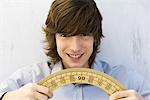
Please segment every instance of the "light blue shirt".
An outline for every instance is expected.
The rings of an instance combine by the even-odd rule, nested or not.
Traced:
[[[63,70],[63,68],[61,62],[59,62],[53,66],[48,66],[47,62],[43,63],[33,64],[20,69],[17,71],[11,76],[0,84],[0,93],[6,92],[7,91],[11,91],[21,87],[22,86],[28,83],[34,82],[38,83],[37,82],[46,76],[53,73]],[[127,69],[123,66],[118,66],[112,67],[110,66],[106,63],[102,61],[100,61],[97,57],[92,66],[92,70],[93,69],[100,71],[109,75],[113,77],[119,81],[121,83],[128,89],[132,89],[136,90],[139,94],[146,98],[146,100],[150,100],[150,87],[149,82],[133,70]],[[69,84],[64,86],[63,86],[53,91],[53,98],[49,99],[50,100],[108,100],[108,95],[102,90],[94,86],[86,84]]]

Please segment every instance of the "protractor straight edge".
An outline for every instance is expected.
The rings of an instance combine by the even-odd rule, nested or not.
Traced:
[[[51,74],[39,81],[38,84],[49,88],[49,89],[53,91],[54,90],[64,85],[71,84],[71,83],[86,84],[90,84],[95,86],[101,89],[107,93],[109,95],[110,95],[117,91],[124,90],[125,90],[125,87],[115,79],[108,75],[99,71],[93,70],[95,69],[81,68],[68,68],[70,69],[65,69],[61,71],[57,72],[53,74]]]

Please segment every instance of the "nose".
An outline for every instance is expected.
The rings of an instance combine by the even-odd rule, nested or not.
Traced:
[[[81,50],[81,46],[82,42],[81,44],[82,40],[81,42],[80,37],[76,36],[73,36],[70,42],[70,50],[72,50],[74,52],[79,52]]]

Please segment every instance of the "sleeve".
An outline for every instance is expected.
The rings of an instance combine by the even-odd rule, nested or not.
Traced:
[[[129,79],[128,83],[129,89],[134,89],[142,96],[147,100],[150,100],[150,86],[149,82],[150,84],[149,80],[148,80],[139,73],[137,72],[132,71],[131,73],[130,71],[129,77],[128,75]]]
[[[140,73],[135,70],[128,68],[124,66],[115,66],[114,68],[113,66],[109,74],[110,75],[116,79],[121,83],[128,89],[132,89],[135,90],[141,95],[145,98],[147,99],[145,100],[150,100],[150,86],[149,82],[150,84],[149,80],[148,80],[141,75]]]
[[[145,98],[147,99],[145,100],[150,100],[150,84],[148,83],[150,83],[148,79],[147,79],[139,73],[137,72],[131,71],[133,72],[130,72],[129,78],[130,76],[129,80],[129,84],[128,84],[130,88],[130,89],[134,89],[141,95]]]
[[[33,71],[31,70],[32,71],[25,69],[27,68],[22,68],[18,70],[14,73],[8,78],[2,82],[0,84],[0,93],[3,92],[5,92],[15,90],[18,88],[19,88],[27,83],[32,82],[32,78],[33,76],[32,75]]]
[[[0,100],[2,100],[4,96],[7,92],[2,92],[4,93],[0,93]]]
[[[2,97],[3,94],[6,92],[2,92],[2,93],[0,93],[0,98]],[[1,100],[1,99],[0,99]]]
[[[12,91],[17,89],[23,86],[28,83],[33,83],[33,82],[35,83],[42,79],[46,74],[49,74],[50,69],[48,68],[46,64],[45,65],[43,64],[33,64],[29,66],[26,66],[18,70],[7,79],[0,83],[0,93],[6,92],[8,91]]]
[[[150,82],[147,80],[143,80],[143,81],[139,89],[139,93],[147,100],[150,100],[150,83],[149,85]]]

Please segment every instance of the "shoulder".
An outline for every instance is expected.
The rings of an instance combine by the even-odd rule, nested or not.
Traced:
[[[24,77],[24,79],[30,79],[30,81],[35,82],[39,81],[40,79],[47,75],[51,72],[51,70],[46,61],[45,62],[33,63],[29,65],[23,67],[17,70],[11,77],[19,76],[17,77],[21,78]]]
[[[51,71],[50,67],[48,66],[47,62],[41,62],[39,63],[33,63],[29,65],[23,67],[19,69],[15,72],[8,78],[5,80],[10,81],[10,80],[12,81],[16,84],[20,86],[20,85],[24,85],[24,84],[32,82],[37,82],[43,78],[44,77],[48,75]]]
[[[38,63],[34,63],[26,66],[19,69],[15,72],[9,77],[7,78],[2,82],[1,82],[0,86],[0,90],[1,92],[6,91],[8,91],[16,89],[28,83],[37,82],[43,78],[44,77],[48,75],[51,71],[50,67],[48,66],[47,62],[42,62]]]
[[[144,88],[142,87],[148,87],[150,86],[146,84],[148,83],[146,80],[138,71],[135,70],[137,69],[130,68],[127,66],[120,65],[114,66],[109,65],[107,62],[103,61],[98,58],[96,58],[94,64],[95,62],[96,70],[102,71],[112,77],[117,80],[121,83],[128,89],[133,89],[139,91],[142,89]]]
[[[123,84],[124,84],[124,86],[128,89],[133,89],[139,91],[142,89],[143,89],[144,85],[148,84],[146,82],[146,80],[142,74],[141,74],[136,70],[132,68],[126,67],[128,66],[119,65],[117,66],[115,66],[111,67],[110,65],[110,70],[108,74],[114,78],[116,79]],[[150,86],[148,85],[147,85],[148,87]]]
[[[123,66],[115,66],[114,68],[113,66],[109,74],[109,75],[115,78],[116,79],[126,87],[126,89],[131,89],[135,90],[140,94],[145,97],[149,97],[150,99],[150,84],[149,86],[150,81],[148,80],[141,74],[137,71],[131,68],[130,68]]]

